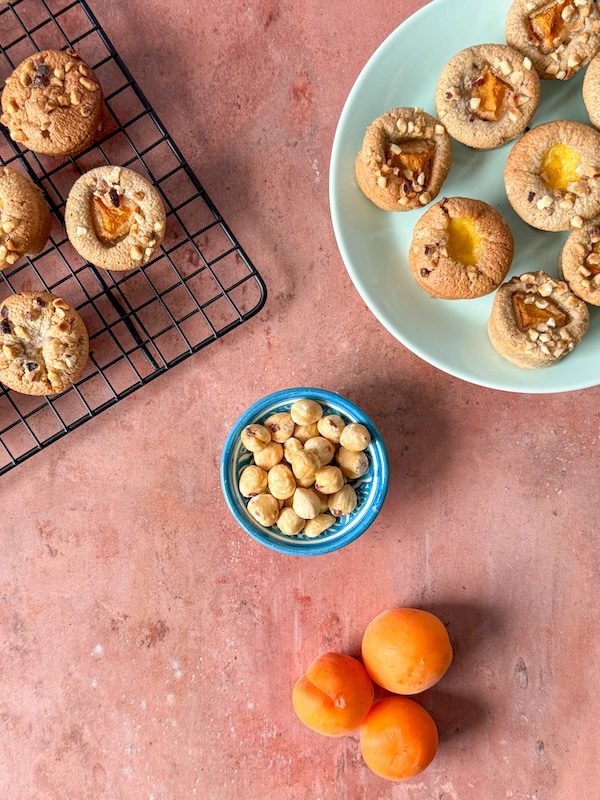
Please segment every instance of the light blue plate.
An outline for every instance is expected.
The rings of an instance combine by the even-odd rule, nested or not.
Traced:
[[[435,116],[434,93],[443,66],[459,51],[471,45],[494,42],[505,43],[504,22],[512,0],[497,0],[492,4],[478,0],[434,0],[402,24],[381,45],[364,68],[349,95],[339,121],[333,145],[330,169],[330,204],[334,230],[343,261],[358,292],[375,316],[394,337],[423,359],[447,373],[485,387],[523,393],[551,393],[586,388],[600,383],[600,310],[590,307],[590,329],[576,350],[553,367],[542,370],[522,370],[500,357],[489,343],[486,327],[494,295],[467,301],[448,301],[431,298],[412,278],[407,259],[413,229],[422,212],[384,212],[363,196],[354,177],[354,160],[368,126],[377,116],[394,107],[417,106]],[[541,269],[556,277],[559,254],[567,234],[532,230],[513,212],[506,198],[503,180],[504,165],[512,143],[493,151],[475,151],[453,141],[453,165],[439,196],[463,196],[481,199],[498,209],[509,224],[515,239],[515,256],[510,275]],[[570,119],[590,124],[581,96],[582,72],[567,82],[542,81],[542,100],[531,126],[557,119]]]
[[[230,510],[240,526],[256,540],[281,553],[304,556],[325,554],[340,549],[355,540],[370,526],[382,507],[388,487],[388,463],[386,451],[380,434],[370,419],[355,405],[337,394],[320,389],[303,387],[279,391],[264,398],[252,405],[236,422],[228,436],[223,449],[220,472],[222,490]],[[247,511],[247,500],[239,491],[239,480],[242,470],[251,463],[252,455],[241,443],[241,432],[250,423],[262,423],[270,415],[280,411],[288,411],[293,402],[301,398],[310,398],[320,403],[326,414],[338,414],[348,422],[357,422],[366,426],[371,433],[372,441],[367,451],[371,465],[367,474],[357,481],[350,481],[357,493],[358,499],[357,509],[351,514],[338,519],[334,525],[317,538],[309,538],[303,535],[292,537],[283,535],[276,526],[265,528],[259,525]]]

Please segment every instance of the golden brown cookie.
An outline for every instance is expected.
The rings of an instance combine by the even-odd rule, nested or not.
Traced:
[[[600,13],[596,0],[515,0],[508,12],[505,29],[507,43],[521,52],[529,59],[540,78],[548,80],[568,80],[591,60],[600,46]]]
[[[50,234],[51,224],[50,212],[40,189],[20,173],[8,167],[0,167],[0,271],[14,264],[24,255],[34,255],[41,252]]]
[[[92,144],[101,119],[103,107],[103,96],[99,81],[89,66],[83,62],[77,54],[70,50],[64,51],[47,50],[35,54],[20,64],[7,80],[2,95],[2,115],[0,121],[9,128],[11,138],[34,152],[58,156],[75,155]]]
[[[506,193],[515,212],[532,227],[549,231],[558,231],[582,227],[584,220],[595,217],[600,211],[600,134],[589,126],[569,120],[562,120],[543,124],[529,131],[513,146],[506,163],[504,173]]]
[[[513,48],[497,44],[484,44],[467,48],[454,56],[444,68],[437,84],[435,99],[437,113],[450,135],[467,146],[478,149],[490,149],[498,147],[520,135],[529,124],[538,106],[540,95],[539,79],[530,62],[523,55]]]
[[[559,272],[568,285],[572,292],[585,302],[600,307],[600,218],[587,222],[582,229],[573,231],[565,241],[560,257]]]
[[[583,98],[591,122],[596,128],[600,128],[600,55],[596,55],[591,61],[585,73],[584,77],[582,90]]]
[[[589,314],[586,305],[571,292],[565,282],[554,280],[542,271],[516,276],[501,286],[495,296],[488,324],[488,332],[492,344],[498,353],[516,366],[528,369],[539,369],[551,366],[573,350],[583,337],[589,325]]]
[[[114,271],[130,270],[146,263],[160,245],[165,233],[166,219],[165,209],[159,193],[147,180],[134,171],[116,166],[105,166],[91,170],[78,179],[69,193],[65,213],[65,221],[68,237],[80,255],[95,266]]]
[[[501,284],[511,265],[514,249],[513,237],[508,225],[496,210],[483,201],[465,198],[446,198],[429,208],[416,224],[409,253],[409,263],[413,276],[422,288],[434,297],[449,299],[470,299],[485,295],[493,291]]]
[[[62,299],[48,292],[24,292],[9,296],[0,305],[0,381],[13,390],[30,395],[47,395],[62,392],[71,386],[83,372],[88,358],[88,334],[80,315]]]
[[[358,184],[363,193],[381,209],[391,211],[405,211],[424,206],[437,196],[450,168],[451,162],[451,143],[443,125],[419,108],[397,108],[387,112],[375,120],[366,131],[362,148],[355,161],[355,171]]]

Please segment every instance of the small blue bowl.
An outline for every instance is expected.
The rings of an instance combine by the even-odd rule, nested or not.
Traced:
[[[372,422],[357,406],[337,394],[320,389],[303,387],[284,390],[271,394],[253,404],[235,423],[226,440],[222,454],[220,472],[222,490],[230,510],[241,527],[257,541],[280,553],[303,556],[326,554],[342,548],[357,539],[372,523],[379,512],[386,496],[389,470],[386,451],[380,433]],[[308,538],[302,534],[292,537],[283,535],[276,526],[266,528],[258,524],[247,510],[247,499],[242,496],[239,490],[239,480],[242,470],[252,462],[252,454],[241,444],[241,431],[251,423],[263,423],[271,414],[288,410],[295,401],[302,398],[310,398],[320,403],[325,414],[338,414],[349,423],[354,422],[364,424],[371,433],[372,441],[366,451],[370,460],[370,468],[362,478],[352,482],[358,497],[358,505],[354,512],[338,519],[334,525],[317,538]]]

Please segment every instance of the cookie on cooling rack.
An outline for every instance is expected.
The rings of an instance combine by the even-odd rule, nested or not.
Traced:
[[[69,194],[66,205],[65,220],[67,234],[71,242],[80,255],[95,266],[112,271],[130,270],[148,262],[160,245],[164,236],[166,223],[166,213],[160,194],[147,180],[132,170],[116,166],[103,166],[89,171],[76,181]]]
[[[35,255],[42,250],[50,234],[51,224],[50,212],[40,189],[20,173],[8,167],[0,167],[0,271],[14,264],[24,255]]]
[[[20,393],[31,395],[48,395],[65,391],[79,378],[86,365],[89,347],[87,330],[79,314],[62,299],[48,292],[24,292],[11,295],[0,304],[0,381],[8,387]]]
[[[57,156],[75,155],[92,144],[101,119],[103,108],[103,94],[99,81],[89,66],[72,50],[63,51],[47,50],[35,54],[21,63],[7,80],[2,95],[2,124],[8,127],[11,138],[34,152]]]

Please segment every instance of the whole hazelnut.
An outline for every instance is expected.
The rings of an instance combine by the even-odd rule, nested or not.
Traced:
[[[317,422],[323,415],[323,410],[319,403],[310,399],[299,399],[292,404],[290,411],[291,419],[298,425],[306,425]]]
[[[294,491],[292,508],[298,516],[304,519],[314,519],[319,513],[321,504],[319,498],[315,492],[310,489],[298,488]]]
[[[322,493],[316,490],[314,490],[319,498],[321,504],[320,507],[320,513],[328,512],[329,508],[329,496]]]
[[[295,425],[289,413],[283,412],[278,412],[271,415],[265,420],[264,424],[271,434],[272,440],[278,443],[283,443],[289,439],[293,434]]]
[[[340,468],[333,466],[324,466],[317,470],[315,477],[315,490],[327,495],[333,494],[341,489],[344,484],[344,477]]]
[[[304,450],[307,451],[312,452],[319,458],[320,466],[324,466],[330,463],[333,459],[335,452],[335,447],[332,442],[321,436],[309,438],[304,444]]]
[[[336,459],[338,464],[344,476],[352,480],[362,477],[369,469],[369,460],[367,454],[363,451],[350,451],[342,446],[337,450]]]
[[[332,526],[336,521],[334,517],[327,513],[321,513],[314,518],[307,521],[304,528],[304,534],[310,538],[314,538],[322,534],[326,530]]]
[[[281,464],[276,464],[268,473],[268,486],[272,495],[278,499],[284,500],[292,496],[296,488],[296,481],[291,470],[287,465]]]
[[[250,499],[247,506],[249,512],[258,523],[264,527],[270,527],[276,523],[279,515],[279,504],[277,499],[270,494],[262,493]]]
[[[301,450],[294,453],[291,458],[291,464],[294,475],[298,480],[304,481],[310,479],[314,482],[314,477],[319,467],[319,461],[317,456],[312,452]]]
[[[284,507],[280,512],[276,525],[284,535],[291,536],[297,535],[301,532],[305,525],[305,520],[297,515],[292,507]]]
[[[282,460],[283,454],[283,446],[277,442],[271,441],[261,450],[254,452],[253,456],[255,464],[263,469],[268,471]]]
[[[342,430],[340,438],[340,444],[348,450],[359,452],[365,450],[371,442],[371,436],[368,430],[364,425],[357,423],[350,423]]]
[[[242,443],[249,451],[254,452],[261,450],[271,441],[271,433],[267,428],[259,424],[252,424],[245,427],[241,434],[241,439]]]
[[[345,484],[340,490],[329,496],[328,503],[329,510],[334,517],[340,517],[345,516],[353,512],[357,505],[357,497],[355,489],[349,484]]]
[[[321,436],[327,439],[335,444],[339,443],[341,433],[346,424],[342,417],[336,414],[332,415],[323,416],[317,423],[318,430]]]
[[[284,457],[288,463],[291,463],[291,458],[294,453],[303,449],[303,445],[299,440],[294,437],[288,439],[283,446]]]
[[[245,497],[249,498],[261,494],[267,487],[267,472],[255,465],[250,465],[245,467],[240,476],[239,483],[239,489],[241,494]]]
[[[307,425],[296,425],[294,431],[294,437],[298,440],[303,444],[309,439],[319,436],[318,428],[315,422]]]

